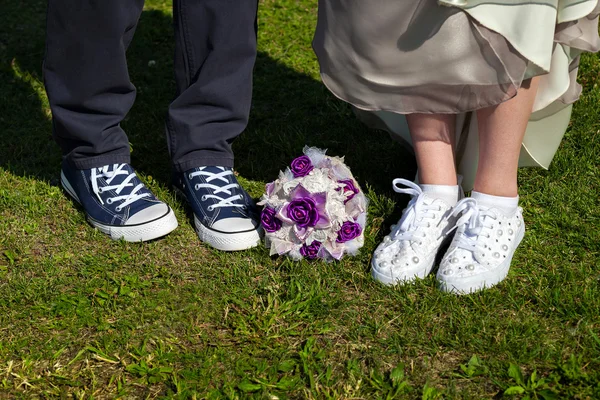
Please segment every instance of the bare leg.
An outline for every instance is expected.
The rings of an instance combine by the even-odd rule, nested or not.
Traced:
[[[454,156],[455,128],[456,115],[443,114],[411,114],[406,116],[411,135],[418,165],[419,182],[423,184],[450,185],[456,185],[457,181]]]
[[[523,138],[528,121],[530,117],[539,82],[537,77],[523,83],[516,97],[508,101],[495,106],[482,109],[477,111],[479,135],[479,160],[474,189],[479,192],[497,196],[514,197],[518,195],[517,184],[517,172],[519,155]]]

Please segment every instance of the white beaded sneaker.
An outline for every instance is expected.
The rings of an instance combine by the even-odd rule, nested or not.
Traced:
[[[505,215],[497,209],[484,207],[478,204],[477,200],[470,198],[465,198],[455,205],[452,215],[461,217],[456,221],[456,233],[441,263],[437,274],[437,278],[441,290],[458,294],[467,294],[491,287],[504,280],[508,273],[514,252],[524,236],[525,228],[522,215],[522,210],[519,206],[512,215]]]
[[[454,225],[455,217],[451,217],[452,207],[443,200],[431,197],[422,191],[421,187],[414,183],[403,179],[394,179],[393,184],[394,192],[408,194],[413,196],[397,225],[392,226],[392,231],[377,248],[371,262],[373,278],[387,285],[410,282],[417,278],[425,278],[433,269],[438,250],[449,236],[449,232]],[[402,185],[408,188],[401,188],[397,185]]]

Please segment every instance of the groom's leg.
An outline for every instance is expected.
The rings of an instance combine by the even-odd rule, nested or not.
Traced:
[[[196,167],[206,165],[233,166],[232,142],[246,127],[252,98],[252,75],[256,54],[256,17],[258,4],[257,0],[174,0],[174,9],[176,47],[175,64],[178,95],[170,106],[167,124],[168,143],[175,169],[180,172]]]
[[[250,109],[252,93],[252,75],[256,54],[256,19],[258,0],[174,0],[176,49],[175,65],[178,95],[169,108],[167,127],[168,143],[176,173],[175,184],[185,195],[192,207],[194,214],[194,224],[200,239],[218,249],[231,251],[247,249],[258,245],[261,239],[261,230],[252,199],[239,184],[232,169],[233,163],[232,142],[246,127]]]
[[[130,158],[128,139],[119,125],[133,104],[135,97],[135,88],[130,81],[126,61],[126,50],[132,38],[143,7],[144,0],[95,0],[79,1],[49,0],[47,22],[47,49],[44,65],[44,78],[53,117],[53,134],[68,162],[77,169],[87,169],[115,163],[128,163]]]
[[[119,125],[133,104],[136,91],[129,78],[125,53],[131,41],[143,7],[143,0],[87,0],[83,1],[49,0],[47,23],[47,50],[44,65],[45,84],[52,112],[54,137],[62,149],[64,157],[61,173],[61,183],[67,193],[82,206],[90,223],[99,230],[113,238],[136,242],[156,239],[167,234],[178,226],[174,212],[164,203],[155,198],[136,175],[129,163],[130,156],[128,138]]]

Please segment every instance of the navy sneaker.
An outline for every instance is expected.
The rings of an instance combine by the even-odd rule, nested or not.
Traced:
[[[193,210],[195,227],[201,241],[209,244],[217,249],[227,251],[235,251],[242,250],[257,246],[261,242],[262,232],[255,204],[251,198],[239,184],[231,168],[212,166],[192,168],[184,173],[176,174],[174,182],[175,187],[187,200]]]
[[[119,164],[109,165],[98,168],[79,170],[70,167],[64,162],[61,174],[61,183],[68,194],[82,206],[91,225],[116,240],[121,239],[132,242],[146,241],[158,238],[168,234],[178,226],[177,220],[173,211],[169,206],[157,199],[139,179],[130,164]]]

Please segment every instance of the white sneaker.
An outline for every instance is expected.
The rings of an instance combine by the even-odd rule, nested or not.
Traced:
[[[438,250],[449,236],[449,232],[457,218],[451,217],[452,207],[442,200],[431,197],[423,192],[417,184],[403,179],[395,179],[393,183],[394,191],[411,195],[413,197],[404,211],[399,223],[393,227],[390,235],[385,237],[382,243],[378,246],[372,259],[372,274],[373,278],[387,285],[410,282],[417,278],[425,278],[433,269]],[[405,185],[406,189],[399,188],[398,184]]]
[[[437,278],[441,290],[458,294],[468,294],[482,289],[491,287],[504,280],[508,273],[513,255],[517,247],[523,238],[525,230],[522,214],[522,210],[519,206],[513,215],[507,216],[497,209],[484,207],[478,204],[476,200],[471,198],[467,198],[460,201],[454,208],[453,216],[461,216],[456,223],[456,232],[448,250],[442,260],[437,274]]]

